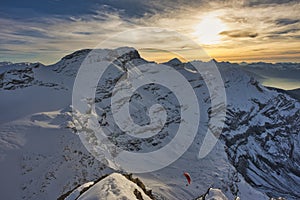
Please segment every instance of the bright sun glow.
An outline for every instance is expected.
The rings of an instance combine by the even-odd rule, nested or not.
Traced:
[[[220,42],[221,36],[220,37],[219,33],[225,30],[226,29],[226,25],[216,16],[212,14],[211,14],[204,16],[198,25],[196,25],[195,31],[195,35],[198,41],[202,44],[217,44]]]

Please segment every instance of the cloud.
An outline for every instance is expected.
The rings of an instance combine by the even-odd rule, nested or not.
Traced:
[[[232,38],[254,38],[258,36],[258,33],[254,32],[247,31],[241,30],[232,30],[228,31],[224,31],[220,33],[220,35],[224,35]]]
[[[295,24],[300,22],[300,19],[296,19],[282,18],[283,19],[278,19],[274,22],[278,25],[284,25],[282,26],[287,25]]]
[[[284,51],[281,53],[286,54],[300,54],[300,50],[292,50],[288,51]]]
[[[34,18],[43,17],[54,17],[65,18],[71,16],[75,18],[82,17],[88,17],[93,15],[99,11],[104,9],[107,11],[113,12],[117,11],[121,13],[123,18],[132,17],[143,17],[147,13],[154,13],[154,9],[153,4],[146,1],[134,0],[123,0],[125,1],[113,0],[108,1],[106,0],[46,0],[48,1],[32,0],[23,1],[15,0],[4,0],[1,4],[0,12],[0,16],[13,19],[17,19],[23,21]]]
[[[246,5],[251,6],[265,5],[276,4],[280,4],[278,5],[283,4],[294,3],[298,3],[298,0],[248,0],[244,1]]]
[[[20,36],[26,36],[26,37],[28,36],[36,38],[52,38],[45,32],[40,30],[36,30],[28,28],[23,27],[25,28],[22,30],[16,30],[13,34]]]
[[[13,50],[5,48],[0,48],[0,52],[12,52]]]
[[[80,31],[76,32],[73,32],[73,34],[84,35],[91,35],[94,33],[92,32],[85,32]]]
[[[111,13],[102,11],[100,17],[97,13],[92,17],[86,19],[83,15],[81,20],[70,20],[69,17],[65,18],[57,17],[41,17],[37,20],[27,20],[23,21],[11,19],[0,18],[0,45],[2,49],[1,55],[10,54],[6,57],[14,61],[35,61],[39,60],[43,62],[50,63],[56,61],[66,54],[82,48],[93,48],[100,42],[112,35],[134,26],[119,17],[119,12]],[[33,55],[39,55],[40,60]],[[5,53],[5,49],[10,50]],[[14,50],[14,54],[10,52]]]
[[[286,29],[278,31],[272,32],[274,34],[278,35],[291,33],[295,33],[300,31],[300,28],[289,28],[291,29]]]
[[[257,55],[262,54],[272,47],[278,53],[283,47],[293,51],[300,48],[299,37],[300,1],[258,0],[232,0],[228,1],[218,0],[211,1],[207,0],[149,0],[126,0],[122,1],[116,0],[90,0],[86,1],[78,0],[51,0],[47,1],[31,0],[26,1],[6,0],[1,4],[0,13],[0,42],[1,48],[13,51],[17,54],[44,55],[44,57],[51,57],[53,62],[66,54],[78,49],[87,48],[93,48],[99,43],[115,34],[135,28],[151,26],[172,29],[197,41],[197,35],[194,30],[204,17],[212,13],[227,27],[219,34],[223,36],[220,44],[202,46],[215,57],[222,54],[224,59],[231,54],[241,53],[241,59],[246,58],[242,56],[254,57],[253,52]],[[171,46],[177,41],[172,38],[168,41],[161,39],[161,48]],[[150,46],[153,41],[149,38],[143,36],[144,43]],[[125,41],[115,41],[115,45],[123,45]],[[226,55],[227,49],[233,50]],[[255,51],[252,49],[260,49]]]

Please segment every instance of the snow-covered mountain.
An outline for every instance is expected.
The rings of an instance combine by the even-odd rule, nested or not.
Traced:
[[[300,199],[300,102],[281,92],[263,87],[249,71],[245,71],[240,65],[228,63],[217,63],[225,85],[227,100],[227,113],[225,125],[220,139],[212,151],[203,159],[197,158],[200,147],[206,132],[210,111],[210,96],[204,80],[194,69],[192,63],[183,63],[175,59],[165,63],[177,70],[187,79],[194,89],[199,101],[201,116],[198,133],[189,149],[176,161],[167,167],[151,173],[137,174],[159,199],[193,199],[203,194],[211,187],[219,189],[231,200],[238,196],[242,199],[267,199],[271,197],[284,197],[288,199]],[[0,157],[1,195],[3,199],[55,199],[69,191],[114,171],[93,157],[82,144],[76,132],[71,111],[73,85],[78,69],[90,50],[80,50],[61,59],[58,63],[48,66],[37,63],[0,63],[0,70]],[[98,51],[99,59],[108,60],[112,55],[118,57],[114,64],[100,80],[97,88],[96,99],[97,114],[106,118],[98,122],[104,127],[109,127],[113,134],[107,136],[118,146],[128,151],[137,152],[147,152],[159,149],[169,142],[174,136],[171,130],[178,128],[180,113],[176,105],[174,94],[166,88],[156,84],[146,85],[138,90],[139,94],[132,97],[132,102],[141,106],[132,110],[132,118],[138,125],[146,125],[149,121],[146,112],[150,105],[147,100],[158,102],[168,109],[168,117],[162,132],[150,138],[134,138],[125,136],[119,128],[115,126],[109,105],[114,85],[131,64],[137,66],[150,63],[142,58],[134,48],[120,48],[115,50],[102,49]],[[184,171],[189,172],[192,178],[192,184],[186,186]],[[202,62],[195,61],[196,64],[202,65]]]

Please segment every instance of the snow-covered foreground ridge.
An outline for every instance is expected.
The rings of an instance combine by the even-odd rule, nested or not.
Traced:
[[[238,196],[242,199],[267,199],[271,197],[284,197],[288,199],[300,199],[300,102],[285,94],[263,87],[251,73],[244,71],[238,64],[224,63],[217,63],[225,85],[227,100],[227,112],[225,125],[219,141],[211,153],[203,159],[196,158],[207,129],[215,129],[207,126],[211,112],[210,103],[211,99],[204,80],[194,69],[191,63],[182,63],[176,58],[165,64],[174,68],[188,80],[198,97],[201,115],[199,129],[193,143],[179,159],[166,168],[150,173],[137,175],[153,190],[153,194],[163,199],[193,199],[203,194],[211,187],[220,189],[230,200]],[[85,148],[76,133],[70,106],[74,80],[81,63],[91,50],[81,50],[67,56],[54,65],[47,66],[37,63],[0,63],[0,70],[0,170],[1,194],[4,199],[55,199],[85,183],[95,180],[114,171],[107,166],[105,158],[99,162]],[[95,104],[98,115],[103,117],[99,122],[103,128],[107,128],[113,132],[108,138],[124,150],[140,153],[158,150],[168,143],[174,136],[172,131],[177,129],[180,117],[175,96],[166,88],[152,83],[139,88],[140,95],[134,95],[130,101],[140,106],[132,110],[132,119],[141,126],[148,123],[147,109],[150,105],[148,99],[164,106],[168,112],[168,117],[162,132],[150,138],[137,138],[127,137],[114,123],[109,106],[113,87],[117,80],[126,70],[129,64],[137,66],[150,63],[140,57],[137,51],[132,48],[122,48],[117,50],[99,50],[100,59],[107,59],[112,55],[123,54],[113,63],[120,68],[111,67],[100,80],[97,89]],[[187,186],[183,172],[189,172],[193,183]],[[195,61],[200,65],[205,63]]]
[[[132,175],[124,175],[117,173],[112,173],[112,174],[102,177],[99,181],[95,183],[91,182],[83,185],[70,192],[70,194],[59,197],[62,199],[69,200],[73,200],[77,199],[82,200],[91,199],[98,200],[96,199],[102,200],[131,199],[145,200],[149,200],[154,199],[151,190],[147,190],[144,184],[137,178],[132,179]]]
[[[64,200],[117,200],[128,200],[134,199],[141,200],[149,200],[158,199],[161,197],[155,197],[152,193],[152,191],[147,189],[147,188],[141,180],[137,178],[133,178],[131,174],[126,174],[112,173],[112,174],[101,177],[99,181],[95,182],[90,182],[86,183],[75,189],[59,197],[59,199]],[[219,189],[209,188],[206,193],[197,198],[196,200],[212,200],[216,199],[219,200],[228,200],[224,194]]]

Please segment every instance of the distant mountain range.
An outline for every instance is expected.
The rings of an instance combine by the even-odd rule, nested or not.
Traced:
[[[258,80],[264,85],[277,88],[283,88],[288,90],[293,89],[300,88],[300,63],[276,63],[274,64],[270,63],[258,62],[256,63],[240,63],[239,65],[245,70],[252,72],[252,73],[256,74],[256,79]]]

